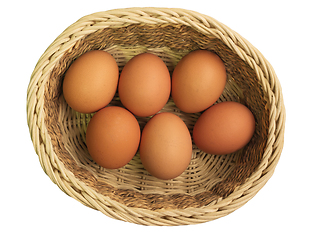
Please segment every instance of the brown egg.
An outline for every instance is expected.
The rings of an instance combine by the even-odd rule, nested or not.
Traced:
[[[140,128],[137,120],[129,111],[123,108],[115,106],[110,106],[102,109],[95,114],[90,121],[87,127],[86,136],[86,142],[88,150],[91,156],[96,163],[105,168],[112,169],[116,169],[124,166],[132,159],[137,152],[140,140]]]
[[[171,89],[171,81],[168,69],[164,62],[156,55],[149,53],[144,53],[137,55],[127,62],[120,75],[118,90],[121,102],[126,108],[134,114],[141,117],[145,117],[153,115],[161,110],[167,102],[169,98]]]
[[[106,106],[112,99],[116,93],[119,74],[118,66],[114,58],[107,52],[99,50],[95,50],[86,53],[77,58],[70,66],[65,75],[63,83],[63,91],[64,97],[69,106],[75,110],[82,113],[92,113]]]
[[[172,113],[166,112],[155,114],[147,123],[142,132],[140,148],[140,157],[143,165],[150,174],[160,179],[166,180],[175,178],[183,173],[190,163],[192,154],[192,140],[188,129],[184,122],[179,117]]]
[[[181,110],[187,113],[191,113],[200,112],[206,109],[216,102],[224,90],[227,78],[225,66],[219,56],[212,52],[205,50],[196,50],[184,56],[177,64],[172,75],[172,97],[177,107]]]
[[[210,154],[216,154],[220,155],[232,153],[244,147],[251,139],[255,130],[255,119],[251,111],[245,105],[235,102],[229,102],[217,103],[208,109],[200,116],[195,124],[193,131],[193,138],[194,142],[200,150]]]

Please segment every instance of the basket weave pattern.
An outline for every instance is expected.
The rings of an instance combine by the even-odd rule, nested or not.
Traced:
[[[28,123],[32,140],[43,170],[65,193],[87,206],[96,209],[113,218],[144,225],[176,225],[200,223],[223,217],[241,207],[259,191],[272,175],[282,150],[285,122],[285,112],[280,85],[273,69],[257,49],[236,33],[210,17],[194,12],[180,9],[150,8],[130,8],[96,13],[82,18],[65,30],[48,48],[39,60],[32,75],[27,94],[27,105]],[[81,114],[74,111],[66,104],[62,94],[62,83],[65,72],[73,61],[85,52],[97,49],[108,51],[116,60],[120,71],[129,59],[142,52],[151,52],[162,58],[171,73],[180,59],[189,52],[198,49],[205,49],[216,52],[225,63],[228,79],[224,92],[218,101],[235,101],[246,104],[256,117],[256,131],[250,143],[242,150],[232,154],[220,156],[206,154],[193,145],[192,160],[187,170],[180,176],[173,180],[159,180],[150,175],[141,165],[139,153],[123,168],[110,170],[99,167],[89,155],[85,143],[85,134],[87,126],[93,114]],[[172,112],[180,117],[186,124],[191,132],[200,113],[188,114],[180,112],[171,99],[161,111]],[[110,105],[121,105],[117,93]],[[142,129],[149,118],[137,118]]]

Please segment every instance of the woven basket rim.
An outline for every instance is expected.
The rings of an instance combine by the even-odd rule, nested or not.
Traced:
[[[64,30],[50,45],[40,58],[32,74],[27,91],[27,120],[32,141],[42,167],[45,172],[58,187],[67,194],[88,207],[94,208],[113,218],[144,225],[176,225],[193,224],[210,221],[227,215],[242,206],[248,201],[262,188],[272,175],[280,157],[283,146],[283,142],[285,123],[285,108],[280,83],[271,65],[257,49],[241,36],[223,24],[212,18],[194,11],[177,8],[156,8],[152,7],[144,8],[130,8],[116,9],[94,13],[84,16]],[[120,203],[98,193],[76,178],[73,173],[67,170],[63,163],[58,160],[58,156],[53,150],[51,140],[44,122],[44,114],[42,110],[44,87],[51,70],[67,49],[74,45],[81,38],[101,28],[114,27],[143,23],[153,24],[166,23],[170,24],[174,22],[187,25],[203,33],[212,35],[220,39],[244,61],[254,69],[272,106],[270,113],[272,121],[269,133],[272,140],[268,142],[261,163],[248,179],[231,194],[227,198],[217,200],[206,206],[199,208],[189,208],[170,211],[160,209],[154,210],[127,207]],[[98,22],[98,25],[92,23]],[[80,196],[77,191],[81,192]]]

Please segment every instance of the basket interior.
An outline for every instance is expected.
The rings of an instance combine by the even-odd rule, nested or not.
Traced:
[[[266,143],[268,133],[269,111],[265,95],[253,69],[220,40],[212,36],[201,33],[190,27],[184,25],[172,24],[153,25],[145,24],[134,24],[117,28],[106,28],[87,35],[66,51],[61,59],[55,66],[46,85],[44,102],[45,122],[53,145],[53,149],[58,158],[75,177],[99,193],[128,206],[154,210],[159,209],[181,209],[189,207],[201,207],[221,198],[225,198],[247,179],[261,161]],[[192,50],[205,49],[215,52],[224,61],[227,71],[227,83],[223,93],[218,101],[236,101],[245,104],[254,114],[256,121],[256,131],[249,144],[243,149],[235,153],[226,155],[212,155],[201,152],[193,143],[193,153],[191,162],[187,170],[180,176],[172,180],[160,180],[150,175],[141,164],[139,153],[123,168],[111,170],[102,168],[93,161],[88,152],[85,142],[85,136],[87,125],[93,114],[83,114],[75,112],[66,103],[62,94],[62,83],[65,72],[73,61],[85,52],[97,49],[101,49],[110,53],[117,61],[120,72],[124,65],[134,56],[143,52],[150,52],[159,56],[166,64],[171,74],[178,61]],[[161,111],[169,111],[179,116],[186,123],[192,135],[193,126],[201,113],[189,114],[180,111],[170,98],[167,104]],[[117,92],[110,105],[122,106]],[[138,118],[139,123],[142,130],[149,118]]]

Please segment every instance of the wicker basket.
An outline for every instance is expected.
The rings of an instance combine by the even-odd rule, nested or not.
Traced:
[[[96,13],[83,17],[64,31],[48,48],[39,60],[32,74],[27,93],[27,111],[29,131],[43,170],[58,187],[67,194],[90,208],[96,209],[112,218],[143,225],[178,225],[202,223],[225,216],[239,208],[252,198],[265,184],[272,175],[279,159],[283,145],[285,122],[285,112],[281,87],[272,67],[257,49],[235,32],[219,22],[205,15],[182,9],[156,8],[128,8]],[[143,168],[138,153],[124,168],[111,170],[101,168],[90,158],[85,143],[85,134],[87,125],[93,114],[81,114],[73,111],[64,100],[61,87],[64,74],[72,62],[83,53],[95,49],[102,49],[112,54],[117,61],[120,71],[129,59],[142,52],[151,52],[162,58],[171,73],[178,61],[188,52],[198,49],[208,49],[218,54],[225,63],[228,77],[225,89],[218,101],[236,101],[245,104],[254,113],[256,120],[256,131],[250,143],[242,150],[232,154],[219,156],[206,154],[193,145],[193,153],[191,162],[187,170],[180,176],[172,180],[159,180],[153,177]],[[171,99],[161,111],[170,111],[182,118],[192,132],[194,124],[200,114],[187,114],[179,111]],[[121,105],[117,93],[110,105]],[[149,118],[138,118],[142,129]]]

